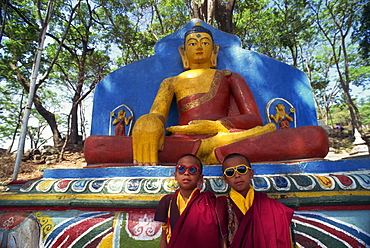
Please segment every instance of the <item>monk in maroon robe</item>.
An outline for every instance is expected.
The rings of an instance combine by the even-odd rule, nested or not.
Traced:
[[[231,247],[235,248],[238,247],[253,247],[257,248],[270,247],[291,247],[291,240],[289,227],[293,213],[292,209],[288,208],[279,202],[275,200],[268,198],[265,193],[255,193],[253,205],[251,207],[244,215],[232,200],[227,196],[221,196],[217,198],[217,212],[220,223],[222,235],[224,236],[236,229]],[[228,224],[229,215],[232,211],[240,224],[236,227]],[[228,213],[225,209],[229,211]]]
[[[250,181],[253,177],[253,171],[250,167],[249,159],[240,154],[232,154],[225,158],[223,165],[224,179],[232,188],[228,196],[221,196],[216,199],[216,208],[217,216],[219,221],[221,234],[223,238],[223,247],[238,248],[290,248],[292,244],[291,241],[290,224],[294,211],[275,200],[269,199],[265,193],[255,193],[253,187],[250,186]]]
[[[179,185],[179,189],[173,194],[165,195],[160,201],[157,208],[154,219],[163,223],[162,226],[163,228],[160,248],[168,247],[179,248],[185,247],[198,248],[215,248],[219,247],[219,233],[218,224],[215,211],[215,197],[213,193],[209,191],[201,193],[198,187],[202,183],[203,177],[201,173],[202,167],[200,160],[193,155],[186,155],[179,159],[175,174],[175,179]]]
[[[167,247],[180,247],[205,248],[207,247],[212,248],[219,247],[219,231],[214,208],[215,206],[215,195],[209,191],[202,193],[198,190],[196,190],[193,195],[184,212],[180,215],[178,207],[176,203],[179,191],[173,194],[167,195],[162,198],[157,208],[154,220],[163,222],[170,226],[171,230],[171,237]],[[172,216],[168,217],[169,207],[171,215]]]

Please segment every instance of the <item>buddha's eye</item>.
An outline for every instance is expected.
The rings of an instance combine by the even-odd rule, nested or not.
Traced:
[[[202,45],[210,45],[210,42],[204,41],[203,40]]]
[[[196,46],[196,43],[195,42],[192,42],[188,43],[188,46]]]

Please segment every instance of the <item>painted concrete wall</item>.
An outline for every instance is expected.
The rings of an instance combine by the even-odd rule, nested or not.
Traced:
[[[23,212],[0,212],[0,241],[3,247],[23,247],[41,247],[52,248],[61,246],[71,248],[89,247],[104,248],[136,248],[143,247],[151,248],[159,246],[161,231],[161,224],[153,221],[154,209],[136,209],[131,211],[120,212],[98,211],[40,211],[27,213]],[[302,212],[296,211],[293,218],[293,226],[295,242],[300,247],[369,247],[370,243],[370,211],[336,211]],[[360,226],[358,219],[365,224]]]
[[[0,241],[3,247],[20,247],[15,244],[21,244],[25,247],[58,247],[63,242],[67,248],[94,247],[151,247],[158,247],[161,224],[153,221],[154,210],[163,195],[173,193],[177,187],[173,176],[174,168],[169,166],[130,167],[111,168],[88,168],[77,170],[46,170],[42,179],[30,181],[22,186],[19,191],[0,194]],[[295,241],[301,247],[370,247],[370,176],[368,167],[370,159],[351,159],[336,161],[312,161],[284,164],[253,164],[256,174],[252,182],[256,191],[266,193],[271,197],[294,209],[293,225]],[[212,190],[216,195],[228,193],[228,187],[222,179],[220,166],[204,166],[205,181],[202,190]]]

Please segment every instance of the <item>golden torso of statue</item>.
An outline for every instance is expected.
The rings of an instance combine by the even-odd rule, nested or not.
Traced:
[[[201,93],[205,93],[209,91],[213,80],[214,75],[216,71],[215,69],[192,69],[194,70],[189,70],[182,73],[174,78],[173,87],[174,92],[178,101],[187,96],[196,94]]]

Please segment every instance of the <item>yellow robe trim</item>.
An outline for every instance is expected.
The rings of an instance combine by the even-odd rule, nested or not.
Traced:
[[[248,210],[252,205],[254,200],[254,189],[251,184],[245,199],[239,192],[238,192],[232,188],[231,189],[230,194],[229,192],[230,197],[232,200],[234,202],[244,215],[245,215]]]
[[[180,215],[182,215],[183,212],[186,208],[189,201],[192,197],[195,191],[199,189],[197,188],[195,188],[192,192],[187,201],[185,201],[180,191],[177,197],[177,201],[176,203],[178,207]]]

